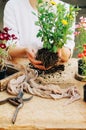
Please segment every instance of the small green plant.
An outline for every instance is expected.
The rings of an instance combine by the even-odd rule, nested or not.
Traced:
[[[37,4],[38,14],[38,21],[36,21],[36,25],[40,27],[40,28],[37,34],[37,37],[40,37],[42,42],[43,42],[43,48],[47,49],[52,52],[57,52],[60,47],[61,49],[63,45],[66,44],[67,40],[70,39],[70,36],[73,32],[71,28],[73,24],[75,19],[75,15],[76,9],[73,5],[70,5],[68,11],[67,8],[66,9],[65,4],[58,3],[58,4],[51,0],[48,2],[43,2],[43,0],[38,0],[38,6]]]

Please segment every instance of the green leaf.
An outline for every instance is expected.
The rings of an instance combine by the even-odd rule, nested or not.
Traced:
[[[43,33],[42,30],[39,30],[38,34],[37,32],[37,37],[42,37]]]
[[[42,3],[44,1],[42,0],[37,0],[38,4]]]
[[[55,52],[56,54],[57,50],[57,46],[54,45],[52,49],[54,53]]]

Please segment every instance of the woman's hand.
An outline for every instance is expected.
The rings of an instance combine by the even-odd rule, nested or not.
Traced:
[[[35,59],[36,55],[34,51],[30,50],[26,50],[26,54],[28,58],[33,65],[35,64],[39,65],[37,64],[42,64],[42,62]]]
[[[35,59],[36,55],[36,53],[35,52],[31,50],[27,50],[26,53],[27,56],[29,60],[33,65],[34,67],[39,69],[42,70],[47,70],[51,68],[53,66],[46,68],[44,67],[46,66],[43,66],[42,62]],[[70,48],[62,47],[63,48],[59,49],[58,54],[62,62],[67,62],[70,57],[71,53],[72,52],[68,49]]]
[[[39,69],[42,70],[46,70],[48,69],[44,67],[41,61],[36,60],[35,57],[34,57],[29,53],[27,53],[27,56],[29,60],[33,65],[34,67]]]
[[[34,52],[35,51],[28,50],[27,49],[26,54],[29,60],[33,65],[34,67],[39,69],[42,70],[46,70],[50,68],[45,68],[45,66],[43,66],[42,62],[35,59],[36,55]]]
[[[66,47],[62,47],[62,48],[58,50],[58,55],[62,62],[67,62],[69,59],[71,55],[71,50],[70,49]]]

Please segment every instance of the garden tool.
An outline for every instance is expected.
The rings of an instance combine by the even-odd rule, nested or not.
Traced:
[[[1,105],[8,102],[13,105],[16,106],[16,110],[15,110],[12,120],[13,125],[14,124],[16,120],[18,112],[20,109],[21,108],[23,107],[24,103],[24,101],[28,101],[32,99],[33,96],[28,97],[30,98],[23,99],[23,95],[24,95],[23,91],[20,90],[18,95],[15,97],[10,97],[5,99],[1,101],[0,100],[0,105]]]

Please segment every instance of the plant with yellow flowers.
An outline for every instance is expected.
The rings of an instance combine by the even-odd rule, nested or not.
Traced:
[[[49,69],[51,67],[55,66],[59,60],[58,51],[58,49],[63,47],[64,44],[66,44],[68,39],[70,39],[70,35],[73,33],[72,28],[73,22],[74,24],[76,8],[73,8],[75,7],[71,5],[67,7],[65,3],[59,2],[58,4],[54,1],[52,0],[44,2],[43,0],[38,0],[37,8],[38,12],[39,13],[35,14],[38,18],[38,19],[35,24],[40,27],[37,33],[37,36],[39,39],[40,37],[43,44],[43,48],[39,49],[36,56],[36,59],[42,61],[42,65],[46,68],[41,67],[41,69]]]
[[[38,0],[38,7],[37,5],[38,13],[38,21],[36,23],[40,28],[38,32],[37,37],[41,37],[41,41],[43,42],[43,47],[48,49],[53,52],[57,52],[58,48],[62,48],[63,45],[66,44],[66,41],[71,38],[69,36],[73,33],[71,28],[74,22],[75,12],[76,9],[75,9],[73,5],[70,5],[68,11],[67,9],[65,5],[66,4],[58,3],[58,4],[52,0],[51,0],[48,2],[43,2],[43,0]]]

